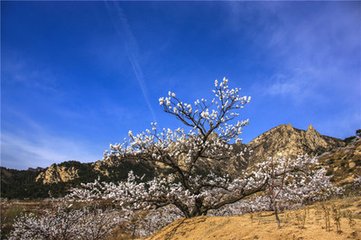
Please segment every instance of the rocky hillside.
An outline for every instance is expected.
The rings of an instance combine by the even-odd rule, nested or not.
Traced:
[[[327,175],[331,175],[333,176],[331,180],[339,185],[345,185],[353,182],[355,178],[361,176],[361,138],[355,137],[347,138],[347,141],[323,135],[322,135],[310,125],[307,130],[296,129],[289,124],[278,126],[262,134],[246,145],[250,152],[249,156],[250,162],[257,162],[268,157],[278,157],[282,156],[289,157],[295,157],[299,155],[319,156],[319,162],[327,169]]]
[[[361,138],[356,138],[344,147],[339,147],[331,150],[322,154],[319,158],[320,163],[327,169],[327,174],[334,176],[330,179],[332,180],[340,185],[348,184],[353,182],[356,178],[361,176]]]
[[[247,144],[249,150],[251,151],[250,156],[250,160],[253,162],[257,162],[269,157],[278,157],[282,156],[289,157],[294,157],[301,155],[317,156],[323,153],[339,147],[343,147],[347,144],[342,140],[322,135],[310,125],[306,131],[294,128],[290,124],[278,126],[262,134]]]
[[[79,178],[91,178],[94,174],[91,164],[76,162],[78,161],[69,161],[59,164],[53,164],[45,170],[41,172],[36,176],[35,181],[43,184],[64,183],[72,181]]]
[[[333,180],[338,183],[342,184],[346,184],[350,182],[356,177],[361,175],[361,139],[355,138],[351,141],[346,142],[342,140],[322,135],[318,132],[310,125],[307,130],[302,130],[294,128],[290,125],[280,125],[262,134],[247,144],[235,144],[233,148],[235,152],[246,151],[242,158],[232,158],[228,163],[222,162],[215,167],[215,172],[219,166],[233,176],[243,166],[245,158],[252,164],[263,160],[269,157],[286,156],[284,157],[294,157],[298,155],[320,156],[320,161],[327,169],[329,174],[334,175]],[[126,179],[128,173],[131,169],[138,175],[144,175],[148,178],[152,178],[154,174],[154,170],[153,166],[143,164],[137,161],[124,159],[120,161],[113,159],[97,161],[93,163],[82,163],[75,161],[70,161],[52,165],[46,169],[22,171],[0,168],[1,172],[1,196],[12,198],[35,197],[60,196],[64,194],[70,187],[75,186],[83,182],[90,182],[96,179],[107,181],[117,181]],[[25,185],[27,189],[37,189],[35,190],[18,190],[24,188]]]

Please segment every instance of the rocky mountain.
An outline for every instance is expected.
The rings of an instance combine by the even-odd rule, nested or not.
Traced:
[[[346,185],[352,183],[357,177],[361,176],[361,138],[353,136],[346,139],[346,141],[328,136],[322,135],[310,125],[307,130],[303,130],[292,127],[290,124],[277,126],[262,134],[246,145],[250,151],[249,158],[251,162],[258,162],[268,157],[295,157],[299,155],[317,156],[321,165],[327,170],[327,175],[332,175],[331,180],[338,185]]]
[[[262,134],[247,144],[247,146],[250,152],[250,158],[251,162],[257,162],[269,157],[278,157],[282,156],[287,157],[294,157],[301,155],[317,156],[332,149],[345,146],[347,144],[342,140],[322,135],[310,125],[306,131],[295,128],[288,124],[278,126]]]
[[[230,162],[218,164],[232,175],[236,174],[237,169],[241,168],[246,158],[250,164],[258,162],[269,157],[293,157],[300,155],[319,156],[320,162],[326,167],[328,174],[333,175],[333,180],[340,184],[346,184],[352,182],[353,179],[361,175],[361,139],[356,137],[346,142],[339,139],[322,135],[318,132],[310,125],[307,130],[296,129],[289,124],[278,126],[262,134],[247,144],[235,144],[233,148],[235,152],[243,151],[245,153],[242,158],[232,158]],[[147,179],[154,177],[154,167],[137,161],[124,159],[120,161],[116,159],[108,159],[106,160],[100,160],[93,163],[82,163],[75,161],[70,161],[52,165],[45,169],[36,169],[25,171],[12,170],[4,168],[0,168],[1,172],[1,197],[6,197],[13,198],[59,196],[64,195],[69,188],[78,185],[82,182],[89,182],[99,179],[105,181],[118,181],[126,179],[129,171],[132,170],[138,175],[145,175]]]

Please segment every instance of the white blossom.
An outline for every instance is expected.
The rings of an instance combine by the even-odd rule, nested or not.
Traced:
[[[68,240],[75,239],[99,240],[107,238],[111,232],[122,220],[116,211],[110,210],[106,210],[104,211],[99,209],[93,210],[86,208],[75,210],[68,207],[59,207],[55,212],[47,211],[47,213],[41,216],[37,216],[33,214],[26,214],[16,219],[13,226],[14,228],[10,234],[9,240],[21,240],[25,239],[30,240],[36,240],[61,239]]]

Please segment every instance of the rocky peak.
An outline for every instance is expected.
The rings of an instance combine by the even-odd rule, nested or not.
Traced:
[[[306,135],[310,140],[314,139],[315,140],[322,138],[321,134],[311,125],[313,124],[310,124],[307,129],[305,133],[305,137]]]
[[[309,124],[307,131],[308,132],[313,132],[313,131],[317,132],[314,128],[312,124]]]
[[[295,130],[292,126],[291,124],[284,124],[280,125],[271,129],[252,140],[248,145],[250,146],[254,146],[263,143],[266,139],[273,138],[277,137],[280,140],[292,134]]]
[[[335,142],[333,140],[331,143],[331,139],[326,139],[326,137],[323,137],[319,132],[314,129],[312,125],[309,125],[307,130],[305,134],[305,142],[308,147],[314,151],[315,151],[320,148],[322,148],[325,150],[329,150],[331,146],[332,147],[333,147]]]
[[[344,146],[345,144],[342,140],[322,135],[311,125],[309,125],[307,131],[294,128],[290,123],[273,128],[259,136],[247,144],[249,148],[252,152],[250,158],[251,161],[260,161],[263,159],[270,157],[278,157],[282,156],[289,157],[295,157],[298,155],[309,155],[314,156],[330,150],[336,147]]]

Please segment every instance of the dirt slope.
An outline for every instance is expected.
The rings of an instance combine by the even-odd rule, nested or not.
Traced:
[[[147,240],[163,240],[170,239],[174,240],[178,239],[201,240],[213,239],[218,240],[249,240],[254,239],[277,240],[309,240],[322,240],[361,239],[361,197],[330,201],[324,205],[331,209],[330,214],[330,231],[326,231],[325,226],[325,218],[321,203],[295,211],[287,211],[281,215],[282,226],[279,230],[273,216],[268,212],[248,214],[242,216],[224,217],[199,217],[191,219],[181,219],[176,221],[163,229]],[[337,209],[341,216],[341,231],[337,233],[332,209]],[[303,219],[305,220],[303,225]]]

